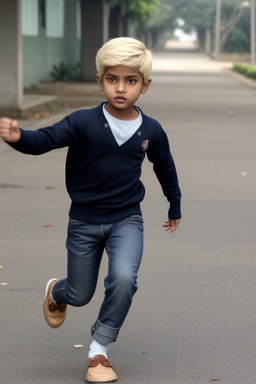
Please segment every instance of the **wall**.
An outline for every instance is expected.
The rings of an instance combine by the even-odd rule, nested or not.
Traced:
[[[72,63],[74,64],[80,61],[80,44],[81,40],[77,37],[77,12],[76,8],[77,0],[65,0],[65,21],[64,38],[54,38],[46,36],[46,30],[43,24],[43,15],[41,10],[39,20],[39,36],[23,36],[23,78],[24,86],[27,87],[38,84],[42,80],[51,80],[50,73],[54,64],[57,65],[62,61],[65,63]]]

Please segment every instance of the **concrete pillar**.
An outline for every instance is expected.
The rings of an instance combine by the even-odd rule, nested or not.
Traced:
[[[22,44],[20,0],[0,1],[0,14],[1,18],[0,27],[0,48],[1,52],[0,63],[1,84],[0,89],[0,109],[16,109],[20,107],[23,99],[23,87],[22,64]]]
[[[218,60],[220,53],[220,41],[221,23],[221,6],[222,0],[216,0],[216,11],[215,30],[215,59]]]
[[[251,64],[254,65],[256,64],[255,57],[256,44],[255,43],[256,37],[255,30],[256,32],[255,25],[255,0],[251,0],[250,17],[250,21],[251,27],[250,25],[251,35]]]
[[[82,31],[81,50],[81,80],[83,81],[92,82],[96,81],[96,73],[95,60],[96,54],[98,50],[108,39],[109,12],[109,8],[104,0],[81,0]]]
[[[206,29],[205,40],[205,53],[209,55],[211,52],[211,32],[210,28],[208,28]]]

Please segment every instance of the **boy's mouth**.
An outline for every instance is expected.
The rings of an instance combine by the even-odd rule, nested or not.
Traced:
[[[121,96],[118,96],[114,99],[118,102],[124,102],[126,99],[125,98]]]

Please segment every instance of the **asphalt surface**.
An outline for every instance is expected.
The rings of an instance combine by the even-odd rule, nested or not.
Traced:
[[[148,191],[143,206],[145,224],[145,251],[139,277],[139,289],[117,342],[110,346],[109,356],[119,377],[119,384],[172,384],[255,384],[256,380],[256,257],[255,219],[256,215],[256,90],[240,82],[222,70],[223,66],[199,54],[156,54],[152,85],[148,94],[141,97],[139,104],[145,112],[160,121],[168,135],[175,160],[183,195],[182,206],[182,221],[177,231],[171,235],[163,230],[162,224],[166,217],[168,206],[149,162],[145,161],[142,178]],[[82,308],[69,307],[66,321],[61,328],[54,330],[48,327],[42,315],[45,284],[50,277],[65,277],[66,263],[65,241],[69,201],[64,182],[64,167],[66,148],[37,157],[18,154],[1,141],[0,146],[0,234],[1,238],[0,275],[1,314],[0,321],[1,354],[0,363],[0,384],[76,384],[84,382],[91,326],[97,316],[104,290],[103,281],[107,269],[106,254],[103,261],[98,287],[92,302]],[[60,115],[33,121],[20,121],[20,126],[31,129],[47,125],[63,117]]]

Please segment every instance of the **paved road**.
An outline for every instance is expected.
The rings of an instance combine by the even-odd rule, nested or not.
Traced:
[[[177,167],[183,194],[183,219],[178,231],[172,235],[165,233],[161,227],[166,215],[167,206],[151,168],[151,164],[146,162],[143,171],[143,179],[148,190],[143,206],[145,219],[145,253],[139,280],[140,288],[134,299],[133,306],[116,344],[111,346],[109,355],[119,376],[119,384],[204,384],[216,382],[223,384],[256,384],[255,356],[256,352],[256,279],[255,238],[256,196],[256,161],[255,157],[256,137],[256,91],[232,78],[217,65],[202,56],[169,54],[156,55],[151,91],[141,98],[140,104],[146,112],[159,120],[167,131]],[[90,342],[89,328],[95,319],[103,294],[103,278],[106,272],[106,257],[103,263],[99,285],[93,301],[85,308],[69,308],[66,322],[59,330],[52,330],[45,323],[42,314],[43,291],[48,278],[65,275],[65,237],[69,202],[64,186],[64,163],[66,150],[59,150],[37,158],[18,154],[1,142],[0,147],[0,163],[1,255],[0,260],[1,334],[0,384],[78,384],[84,381],[87,349]],[[54,116],[49,119],[22,123],[24,127],[33,128],[50,123],[61,116]],[[75,348],[79,343],[83,348]]]

